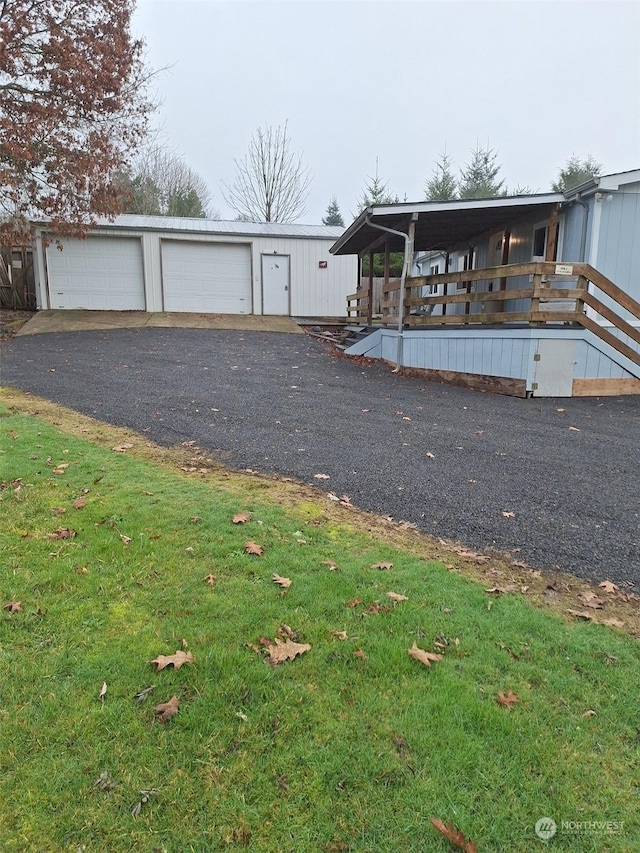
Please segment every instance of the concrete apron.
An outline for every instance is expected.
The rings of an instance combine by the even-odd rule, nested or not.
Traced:
[[[279,316],[211,314],[189,313],[151,313],[135,311],[44,310],[36,313],[18,332],[16,336],[48,333],[150,327],[262,331],[301,334],[302,330],[291,317]]]

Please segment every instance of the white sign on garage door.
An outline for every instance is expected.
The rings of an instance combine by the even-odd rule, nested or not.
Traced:
[[[47,263],[51,309],[129,310],[145,310],[144,281],[141,240],[136,238],[112,237],[88,237],[84,240],[70,239],[64,241],[62,252],[52,244],[47,249]]]
[[[170,312],[191,312],[245,314],[251,313],[251,247],[245,244],[201,243],[162,240],[162,267],[164,298],[164,310]]]

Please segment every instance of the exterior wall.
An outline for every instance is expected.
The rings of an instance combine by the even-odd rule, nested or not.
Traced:
[[[612,281],[635,299],[640,301],[640,183],[622,185],[619,191],[611,193],[604,191],[596,196],[595,206],[600,209],[600,225],[597,243],[593,247],[590,263]]]
[[[289,255],[290,262],[291,315],[303,317],[345,317],[347,294],[355,290],[357,285],[357,259],[353,256],[333,256],[328,252],[334,238],[295,238],[235,235],[231,234],[217,235],[196,232],[162,231],[142,231],[135,229],[102,227],[90,233],[102,236],[135,237],[142,241],[146,310],[150,312],[164,311],[162,284],[161,240],[197,242],[239,243],[251,246],[252,266],[252,314],[262,314],[261,256],[274,254]],[[46,265],[40,236],[36,240],[37,282],[37,304],[40,309],[50,308],[46,277]],[[319,268],[320,261],[326,261],[326,268]]]
[[[440,329],[405,331],[402,344],[402,366],[412,368],[484,375],[526,381],[526,390],[534,396],[570,396],[573,381],[577,379],[614,379],[631,380],[640,378],[640,368],[586,330],[562,329],[480,329],[450,330]],[[398,336],[394,329],[380,329],[348,349],[346,355],[363,355],[395,363],[398,356]]]

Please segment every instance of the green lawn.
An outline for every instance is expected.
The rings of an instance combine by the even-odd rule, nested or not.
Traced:
[[[630,851],[640,849],[640,656],[638,642],[625,634],[593,623],[571,624],[532,607],[521,595],[488,596],[482,585],[343,523],[327,521],[308,499],[288,508],[270,500],[253,477],[238,489],[218,474],[208,480],[135,458],[136,449],[116,452],[4,408],[1,423],[0,543],[2,558],[0,603],[21,602],[21,611],[0,611],[0,850],[5,851],[217,851],[405,853],[455,849],[429,823],[431,816],[453,823],[483,851]],[[271,667],[266,661],[267,641],[286,636],[285,624],[311,649],[294,660]],[[191,652],[196,663],[156,672],[151,660],[181,649]],[[533,825],[544,815],[557,821],[558,833],[546,843],[537,838]],[[406,654],[413,643],[444,656],[429,668]],[[156,721],[153,708],[177,695],[180,712],[165,723]],[[511,709],[497,703],[499,690],[519,697]],[[271,580],[274,573],[293,580],[286,593]],[[262,557],[244,553],[247,540],[263,546]],[[611,830],[575,822],[622,822]],[[250,522],[231,523],[237,512],[251,512]],[[135,693],[154,685],[147,699],[137,704]],[[77,532],[73,538],[56,538],[63,529]],[[377,562],[392,562],[392,569],[370,568]],[[393,602],[389,590],[408,598]]]

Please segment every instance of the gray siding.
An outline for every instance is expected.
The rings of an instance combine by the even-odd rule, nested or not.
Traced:
[[[599,237],[594,266],[612,281],[635,299],[640,301],[640,183],[626,185],[623,190],[611,194],[610,198],[604,193],[604,199],[595,203],[601,206]]]

